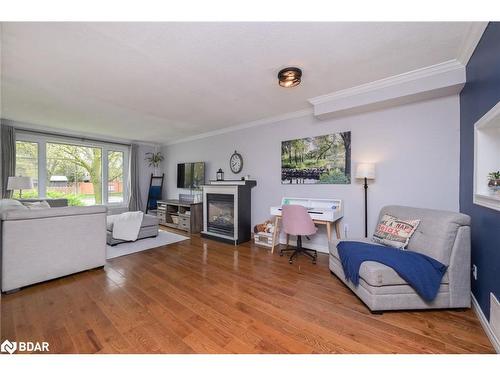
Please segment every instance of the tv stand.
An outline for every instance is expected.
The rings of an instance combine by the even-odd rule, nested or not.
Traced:
[[[157,215],[160,220],[160,224],[164,226],[188,232],[189,234],[201,232],[203,221],[203,203],[199,203],[181,202],[183,201],[171,199],[173,200],[166,200],[157,202],[158,207],[157,211]]]

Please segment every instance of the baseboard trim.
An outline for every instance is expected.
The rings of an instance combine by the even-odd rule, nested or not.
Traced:
[[[489,322],[482,311],[477,301],[472,293],[471,293],[473,309],[479,320],[485,332],[496,352],[500,354],[500,342],[491,329]]]

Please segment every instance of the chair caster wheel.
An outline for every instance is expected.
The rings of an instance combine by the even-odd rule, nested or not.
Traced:
[[[293,261],[291,260],[289,260],[289,264],[293,264]]]
[[[283,253],[280,253],[279,256],[282,257],[283,255]]]
[[[316,260],[314,260],[313,259],[312,264],[316,264]]]

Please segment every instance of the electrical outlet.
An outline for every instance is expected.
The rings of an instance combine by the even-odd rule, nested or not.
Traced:
[[[344,237],[347,238],[348,236],[349,229],[349,225],[346,223],[344,223]]]
[[[477,280],[478,275],[477,272],[478,272],[477,267],[476,265],[472,265],[472,275],[475,281],[476,280]]]

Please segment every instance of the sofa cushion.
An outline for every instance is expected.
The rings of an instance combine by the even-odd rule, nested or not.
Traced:
[[[464,214],[438,210],[417,208],[401,206],[386,206],[381,209],[379,218],[387,214],[403,219],[409,219],[420,218],[420,223],[413,235],[412,235],[406,249],[421,253],[439,261],[445,265],[449,265],[451,253],[457,233],[459,227],[466,226],[470,226],[470,217]]]
[[[31,210],[23,206],[23,210],[8,210],[0,213],[0,219],[5,221],[8,220],[12,221],[17,220],[43,219],[47,218],[58,217],[85,215],[98,214],[107,212],[107,207],[102,205],[94,205],[95,206],[60,207],[47,209]]]
[[[24,205],[24,203],[28,203],[46,201],[49,205],[49,206],[53,208],[58,207],[64,207],[68,206],[68,199],[66,198],[32,198],[26,199],[25,198],[20,200]]]
[[[405,280],[401,278],[395,270],[387,266],[377,262],[371,261],[366,261],[361,264],[359,271],[359,276],[368,284],[372,286],[404,285],[408,284]],[[330,256],[342,266],[339,255],[336,246],[330,246]],[[448,272],[444,275],[441,283],[448,283]],[[365,242],[370,243],[367,239]]]
[[[146,214],[144,214],[143,217],[141,224],[141,228],[143,227],[154,226],[158,226],[159,224],[159,219],[157,216]],[[106,225],[108,231],[112,231],[113,229],[113,222],[108,222],[108,220]]]

